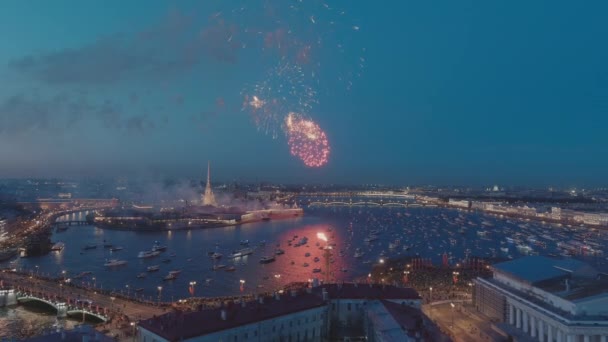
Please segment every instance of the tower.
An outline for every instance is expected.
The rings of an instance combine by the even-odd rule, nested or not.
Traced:
[[[216,206],[217,204],[215,200],[214,194],[213,194],[210,181],[210,164],[208,161],[208,165],[207,180],[206,185],[204,193],[202,200],[203,200],[203,205],[205,205]]]

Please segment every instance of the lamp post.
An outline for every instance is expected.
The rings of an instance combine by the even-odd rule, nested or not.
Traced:
[[[190,284],[190,293],[191,297],[193,297],[195,292],[195,289],[196,281],[190,281],[189,286]]]
[[[132,328],[132,341],[135,342],[136,335],[135,332],[136,332],[135,328],[135,324],[134,322],[130,322],[130,324]]]
[[[158,286],[157,288],[158,292],[158,306],[160,306],[161,297],[162,291],[162,286]]]
[[[454,310],[455,306],[454,303],[450,303],[451,307],[451,327],[453,330],[454,326]]]
[[[432,303],[432,294],[433,288],[431,287],[429,288],[430,292],[429,302],[430,308],[430,315],[432,319],[432,308],[433,310]]]
[[[66,278],[66,270],[62,270],[62,274],[63,282],[65,282]]]
[[[94,288],[96,288],[96,277],[93,277],[92,279],[94,284],[93,285]]]
[[[36,270],[36,274],[38,277],[39,271],[39,266],[37,265],[35,266]]]
[[[125,286],[127,290],[127,297],[130,297],[130,287],[127,283]]]
[[[115,297],[111,296],[110,298],[112,302],[111,310],[112,309],[113,310],[114,305]]]

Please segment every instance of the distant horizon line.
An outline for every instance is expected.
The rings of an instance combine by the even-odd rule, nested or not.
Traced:
[[[212,179],[213,188],[216,188],[220,185],[238,183],[251,185],[255,184],[270,185],[295,186],[351,187],[376,187],[385,188],[382,190],[396,190],[391,188],[403,188],[401,190],[407,190],[404,188],[420,188],[459,189],[467,188],[478,189],[488,189],[497,186],[501,189],[498,191],[523,189],[534,190],[554,190],[558,191],[571,190],[586,190],[590,189],[597,190],[608,190],[608,185],[563,185],[531,184],[525,185],[521,183],[517,184],[501,183],[468,184],[464,183],[436,183],[416,182],[408,184],[404,183],[395,183],[345,182],[341,183],[333,182],[308,181],[303,182],[243,179],[235,178],[228,180],[220,178]],[[161,176],[156,177],[112,176],[90,176],[68,177],[29,177],[24,176],[20,177],[0,177],[0,182],[5,181],[54,181],[75,182],[90,181],[119,182],[121,181],[143,183],[174,182],[196,181],[202,184],[206,181],[205,177],[193,177]]]

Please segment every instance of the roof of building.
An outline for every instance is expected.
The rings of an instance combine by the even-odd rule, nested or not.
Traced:
[[[418,330],[422,328],[422,312],[419,310],[414,308],[407,305],[404,305],[386,300],[380,300],[386,309],[400,326],[403,329],[409,331],[414,331]]]
[[[200,311],[188,312],[175,312],[139,322],[140,326],[170,341],[175,341],[194,337],[270,319],[281,316],[311,309],[322,306],[326,303],[315,293],[298,293],[295,297],[288,295],[282,295],[279,300],[272,297],[264,297],[264,303],[253,301],[247,302],[244,307],[237,303],[231,303],[223,308],[204,309]],[[226,310],[226,319],[222,319],[222,310]]]
[[[55,341],[68,342],[81,342],[85,339],[91,342],[110,342],[115,341],[115,339],[96,331],[90,325],[81,325],[76,327],[72,330],[66,330],[43,334],[23,340],[27,342],[51,342]]]
[[[257,301],[247,301],[244,307],[237,303],[231,302],[223,308],[214,308],[191,312],[175,312],[139,322],[141,327],[170,341],[174,341],[208,334],[307,310],[323,306],[327,303],[322,298],[322,290],[326,291],[331,299],[341,298],[346,299],[400,299],[411,300],[420,298],[417,292],[410,288],[402,288],[386,285],[340,284],[327,284],[313,288],[309,291],[294,290],[295,295],[284,293],[278,300],[270,296],[265,296],[262,304]],[[226,320],[222,319],[222,310],[226,310]]]
[[[581,268],[588,266],[586,263],[573,259],[558,259],[541,256],[528,256],[500,263],[494,264],[493,268],[498,271],[503,272],[532,284],[539,282],[566,276],[571,274]]]

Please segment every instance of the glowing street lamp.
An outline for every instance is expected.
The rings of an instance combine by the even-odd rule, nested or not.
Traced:
[[[451,306],[451,328],[454,328],[454,310],[455,306],[454,303],[451,302],[450,304]]]
[[[189,284],[190,285],[189,290],[191,297],[194,296],[195,290],[196,281],[190,281]]]
[[[162,290],[163,289],[162,286],[158,286],[157,288],[158,292],[158,306],[160,306],[160,305]]]
[[[380,264],[384,264],[385,260],[382,258],[379,259]]]

